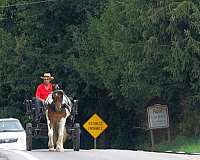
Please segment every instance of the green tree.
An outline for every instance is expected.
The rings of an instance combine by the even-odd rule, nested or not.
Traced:
[[[172,119],[178,125],[181,117],[185,120],[183,123],[193,124],[191,130],[197,130],[199,126],[196,121],[186,117],[186,113],[191,111],[191,115],[194,115],[193,109],[198,110],[199,100],[199,27],[200,22],[199,15],[199,1],[166,1],[162,0],[156,1],[145,1],[132,0],[120,1],[110,0],[107,5],[100,18],[91,16],[88,17],[88,29],[86,33],[77,32],[74,36],[74,41],[77,47],[78,56],[76,66],[82,76],[92,85],[96,85],[109,91],[108,95],[111,95],[115,101],[116,107],[124,109],[122,111],[131,110],[138,115],[143,112],[146,104],[152,97],[160,96],[166,99],[169,103]],[[184,125],[180,124],[180,129],[186,131]],[[122,119],[124,124],[130,120]],[[198,115],[200,111],[194,113]],[[120,116],[115,119],[120,119]]]

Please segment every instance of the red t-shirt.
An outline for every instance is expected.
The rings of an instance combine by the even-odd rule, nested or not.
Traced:
[[[43,83],[41,84],[37,87],[36,94],[35,93],[36,97],[42,98],[40,99],[46,100],[46,99],[48,96],[52,91],[52,84],[51,83],[49,84],[48,85],[45,89],[45,85]]]

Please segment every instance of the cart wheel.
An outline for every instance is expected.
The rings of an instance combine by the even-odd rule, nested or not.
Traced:
[[[31,151],[32,149],[32,124],[31,123],[27,123],[26,126],[26,147],[28,151]]]
[[[79,151],[80,147],[80,132],[81,134],[80,128],[80,124],[79,123],[75,123],[74,126],[73,137],[72,135],[73,139],[72,138],[73,142],[73,147],[74,151]]]

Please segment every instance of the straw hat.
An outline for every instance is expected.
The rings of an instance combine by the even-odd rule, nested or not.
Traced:
[[[53,80],[55,78],[53,77],[52,77],[50,73],[44,73],[43,77],[39,77],[42,79],[46,79]]]

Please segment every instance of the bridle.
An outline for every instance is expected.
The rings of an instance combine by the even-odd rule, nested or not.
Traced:
[[[62,111],[63,109],[62,104],[64,92],[63,90],[54,90],[52,94],[52,98],[53,102],[52,101],[51,108],[55,111]],[[61,107],[58,106],[59,104],[60,106]],[[58,102],[59,101],[61,102]]]

